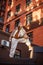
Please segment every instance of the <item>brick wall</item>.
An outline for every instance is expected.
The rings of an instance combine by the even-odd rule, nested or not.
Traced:
[[[34,44],[39,46],[43,46],[43,26],[41,26],[33,30],[33,42]]]

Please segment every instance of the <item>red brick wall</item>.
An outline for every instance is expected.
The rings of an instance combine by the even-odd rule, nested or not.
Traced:
[[[43,26],[41,26],[33,30],[33,43],[40,46],[43,46]]]

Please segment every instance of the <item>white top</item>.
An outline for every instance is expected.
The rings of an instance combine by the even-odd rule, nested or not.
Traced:
[[[13,34],[14,37],[18,31],[18,27],[17,30],[16,28]]]
[[[14,35],[18,32],[18,28],[14,29],[14,30],[11,34],[9,40],[10,41],[11,41],[11,37],[14,36],[16,36]]]
[[[26,32],[23,27],[22,27],[19,32],[18,35],[18,37],[23,37],[24,36]],[[18,28],[16,28],[11,34],[11,36],[14,36],[15,36],[18,31]],[[11,40],[11,38],[10,36],[10,40]]]
[[[23,27],[22,27],[18,34],[18,38],[19,37],[25,36],[24,35],[26,32]]]

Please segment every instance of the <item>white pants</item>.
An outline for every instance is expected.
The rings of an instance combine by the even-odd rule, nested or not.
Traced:
[[[18,42],[25,43],[26,43],[27,47],[28,46],[31,44],[29,40],[29,39],[22,38],[18,39],[12,38],[11,47],[9,56],[12,58],[13,56],[14,58],[15,51],[17,47]]]

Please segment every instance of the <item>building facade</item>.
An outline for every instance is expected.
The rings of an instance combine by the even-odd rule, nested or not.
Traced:
[[[31,42],[32,40],[34,44],[41,46],[43,46],[43,33],[42,35],[43,29],[43,0],[20,0],[22,1],[18,0],[6,0],[6,5],[4,17],[4,22],[2,26],[3,26],[3,31],[6,32],[11,33],[15,28],[16,27],[19,25],[24,26],[26,26],[28,31],[27,30],[29,37],[30,35]],[[0,18],[0,20],[1,20],[1,19]],[[2,22],[1,21],[1,23],[2,23]]]
[[[5,14],[6,4],[6,0],[0,0],[0,30],[3,30],[4,20]]]
[[[27,33],[30,38],[30,40],[33,45],[34,51],[34,55],[37,55],[35,57],[38,63],[42,61],[40,60],[43,59],[43,0],[0,0],[0,43],[2,39],[3,40],[4,39],[5,40],[9,40],[10,33],[16,28],[14,27],[18,27],[18,25],[25,26],[26,26],[27,30],[26,28]],[[19,43],[16,50],[15,57],[13,58],[28,58],[29,57],[29,53],[28,48],[25,44]],[[9,51],[5,46],[5,50],[4,47],[2,51],[2,48],[0,48],[0,53],[1,51],[0,55],[0,58],[7,58],[5,60],[9,58]],[[40,56],[41,59],[39,59]],[[2,1],[2,5],[1,3]],[[1,42],[0,45],[1,46]]]

